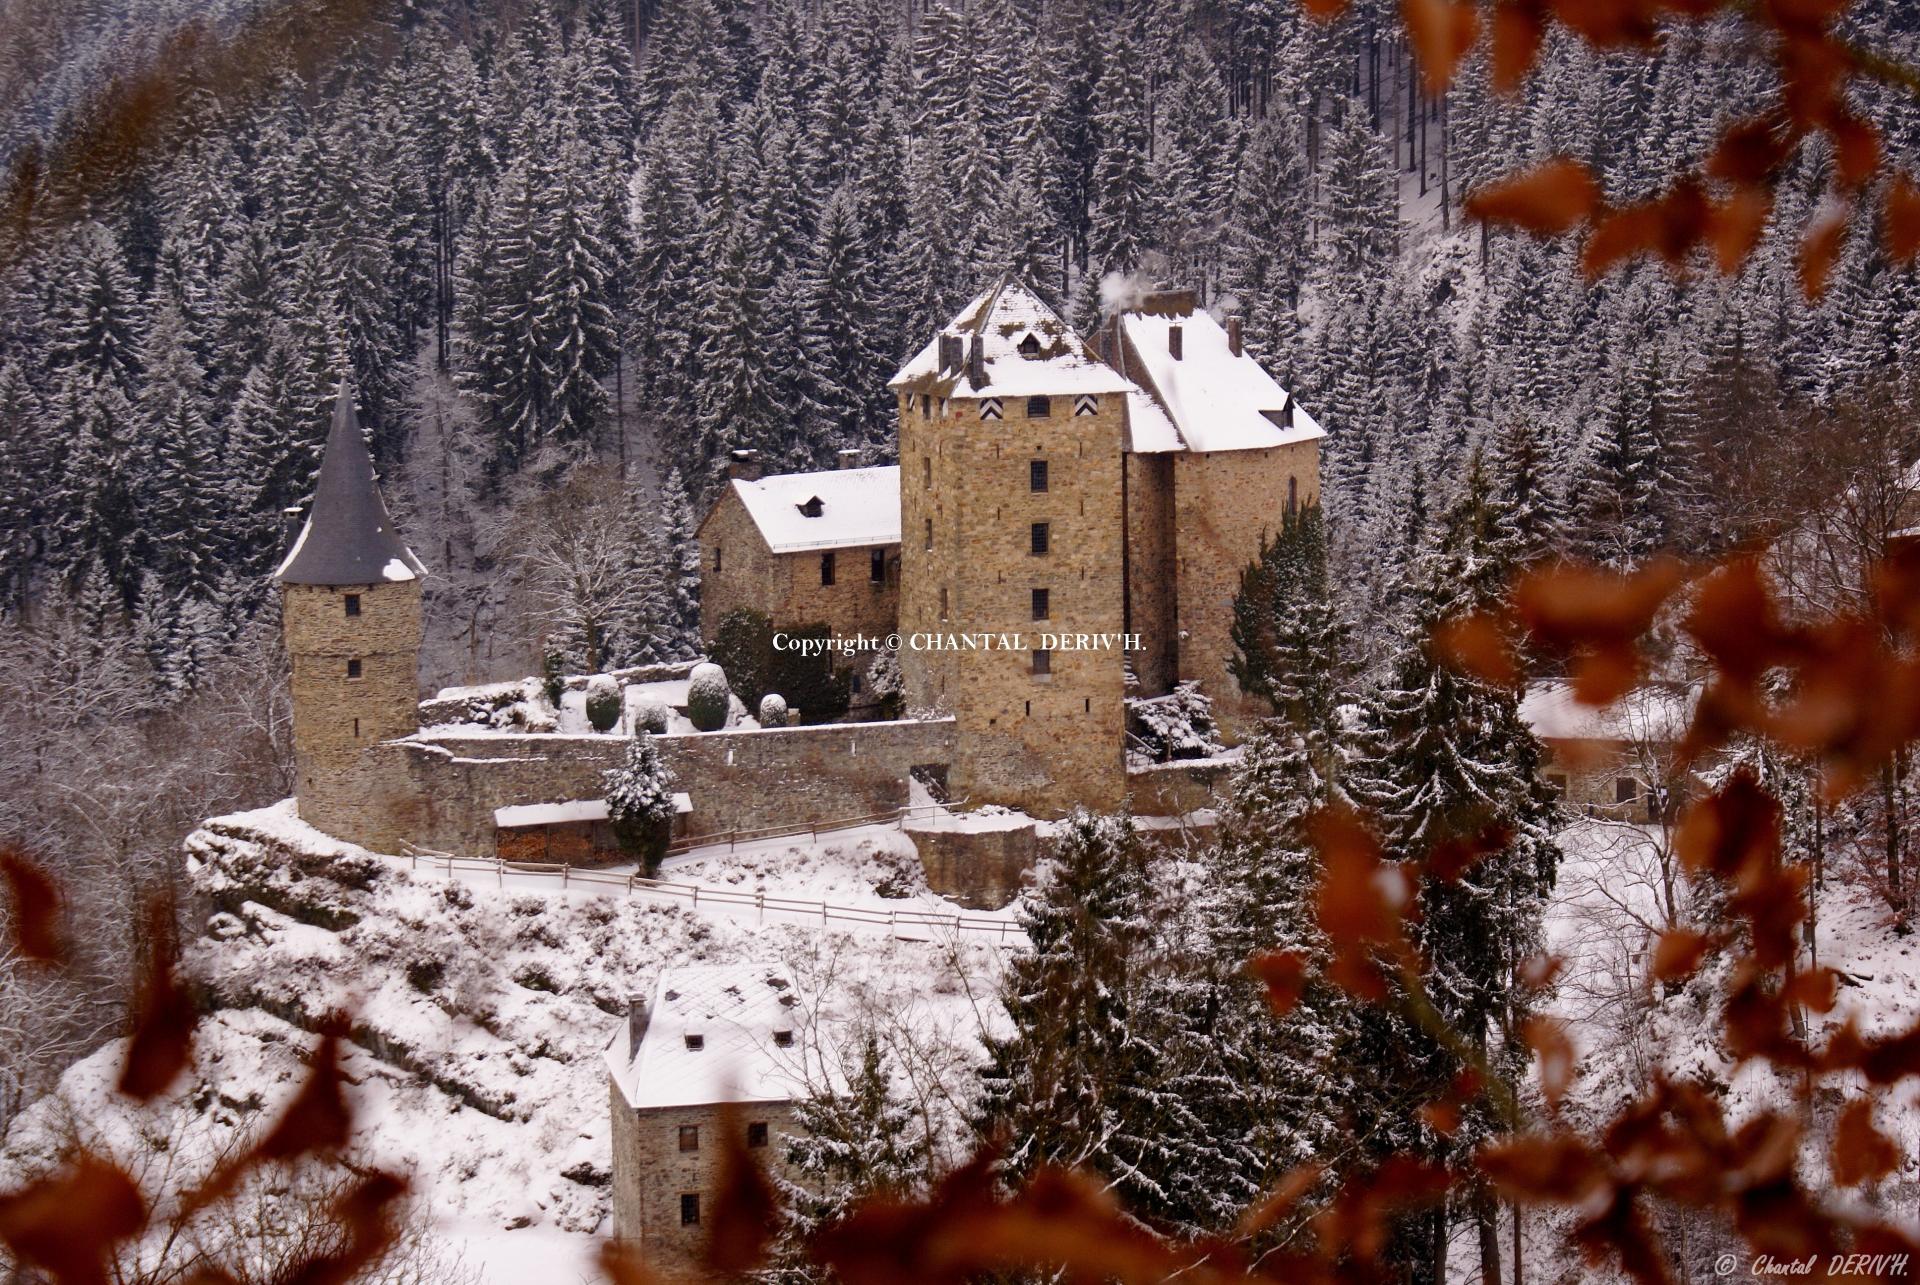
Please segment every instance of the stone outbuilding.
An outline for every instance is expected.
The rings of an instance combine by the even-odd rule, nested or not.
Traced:
[[[649,1266],[665,1280],[702,1279],[695,1270],[709,1232],[727,1142],[723,1130],[739,1130],[738,1142],[771,1173],[784,1171],[783,1135],[795,1131],[794,1103],[805,1094],[806,1011],[788,973],[774,966],[727,965],[664,969],[649,1000],[637,1002],[605,1053],[611,1104],[614,1235],[637,1243]]]
[[[1522,700],[1520,714],[1546,751],[1543,774],[1567,806],[1590,816],[1649,823],[1672,818],[1688,791],[1692,775],[1677,753],[1698,700],[1697,688],[1654,684],[1636,688],[1611,705],[1598,707],[1577,702],[1569,685],[1558,680],[1531,684]]]

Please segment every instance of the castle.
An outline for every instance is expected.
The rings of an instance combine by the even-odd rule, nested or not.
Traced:
[[[1154,293],[1111,315],[1089,345],[1024,285],[1004,280],[974,299],[889,381],[899,404],[899,466],[757,478],[737,472],[701,524],[704,633],[709,639],[730,610],[752,606],[788,628],[823,623],[841,637],[898,635],[907,707],[951,712],[956,724],[948,788],[973,802],[1043,809],[1119,807],[1129,796],[1124,761],[1124,696],[1166,694],[1181,680],[1197,680],[1231,735],[1263,712],[1241,696],[1228,668],[1233,601],[1240,575],[1291,509],[1317,502],[1320,428],[1243,348],[1238,317],[1216,322],[1186,291]]]
[[[910,778],[945,779],[952,796],[1044,813],[1077,805],[1171,815],[1204,804],[1222,765],[1152,775],[1127,770],[1123,700],[1197,680],[1230,737],[1261,711],[1240,695],[1229,671],[1231,607],[1240,575],[1291,509],[1317,502],[1319,428],[1243,349],[1237,317],[1217,322],[1185,292],[1154,293],[1111,316],[1089,343],[1022,285],[1006,280],[980,295],[892,378],[900,425],[898,466],[731,480],[699,526],[707,637],[730,610],[752,606],[781,626],[825,624],[839,636],[897,634],[906,719],[666,734],[655,740],[686,795],[681,823],[688,839],[883,813],[907,803]],[[320,479],[305,525],[278,571],[292,679],[298,812],[315,827],[375,850],[507,855],[509,831],[531,824],[578,824],[601,802],[603,773],[620,762],[627,739],[514,721],[531,680],[418,698],[422,565],[393,530],[346,386],[338,393]],[[975,902],[1004,903],[1032,855],[1033,836],[915,833],[935,890]]]

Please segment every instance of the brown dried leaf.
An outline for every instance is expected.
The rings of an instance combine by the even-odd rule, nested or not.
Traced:
[[[1571,1084],[1576,1061],[1576,1050],[1563,1023],[1546,1015],[1536,1015],[1529,1018],[1522,1026],[1522,1038],[1539,1058],[1542,1092],[1550,1111],[1555,1111]]]
[[[1885,201],[1884,237],[1887,253],[1892,261],[1903,264],[1912,261],[1920,249],[1920,192],[1904,171],[1895,175],[1887,190]]]
[[[664,1281],[645,1261],[636,1244],[630,1241],[609,1240],[602,1242],[596,1259],[601,1272],[615,1285],[664,1285]]]
[[[1587,220],[1599,206],[1599,188],[1586,166],[1563,156],[1487,186],[1470,195],[1464,204],[1467,216],[1492,223],[1514,226],[1539,235],[1560,235]]]
[[[1310,1163],[1295,1168],[1284,1174],[1264,1199],[1245,1213],[1238,1224],[1238,1231],[1243,1236],[1253,1236],[1281,1222],[1320,1181],[1325,1172],[1324,1165]]]
[[[1296,1006],[1305,990],[1308,978],[1307,961],[1300,952],[1285,950],[1264,953],[1253,957],[1246,966],[1248,973],[1265,985],[1268,1003],[1276,1015],[1284,1017]]]
[[[1902,1159],[1899,1147],[1876,1129],[1873,1122],[1873,1101],[1869,1098],[1856,1098],[1848,1103],[1841,1114],[1832,1143],[1830,1161],[1834,1181],[1845,1188],[1865,1182],[1875,1182],[1895,1171]]]
[[[1450,1137],[1457,1133],[1462,1122],[1462,1108],[1459,1103],[1448,1100],[1439,1100],[1423,1104],[1416,1109],[1416,1116],[1436,1133],[1444,1137]]]
[[[62,963],[65,951],[58,930],[60,899],[57,887],[45,872],[18,851],[0,851],[0,875],[4,875],[12,902],[12,929],[15,945],[27,960],[50,963]]]
[[[1657,33],[1658,9],[1646,0],[1552,0],[1552,11],[1560,21],[1594,45],[1600,47],[1636,46],[1651,47]]]
[[[1776,864],[1779,850],[1781,812],[1779,803],[1761,787],[1751,767],[1741,765],[1720,789],[1697,802],[1687,810],[1676,833],[1674,847],[1686,868],[1737,881],[1745,872]]]
[[[1657,254],[1670,265],[1680,266],[1705,237],[1710,225],[1710,207],[1700,186],[1691,178],[1682,178],[1666,193],[1654,200],[1597,215],[1582,255],[1582,270],[1593,281],[1617,266],[1643,254]]]
[[[1322,21],[1331,21],[1345,12],[1348,6],[1348,0],[1300,0],[1301,7],[1313,18]]]
[[[1833,143],[1836,179],[1843,191],[1856,191],[1866,184],[1878,170],[1882,157],[1882,148],[1879,133],[1875,127],[1852,112],[1843,108],[1829,116],[1825,128]]]
[[[1734,275],[1748,261],[1759,242],[1773,207],[1771,194],[1761,189],[1746,189],[1734,193],[1726,200],[1712,206],[1707,237],[1714,252],[1717,269],[1724,275]]]
[[[1507,1199],[1522,1203],[1577,1203],[1608,1184],[1611,1172],[1604,1157],[1571,1132],[1520,1135],[1482,1148],[1476,1155],[1475,1164]]]
[[[1705,165],[1705,173],[1713,179],[1743,187],[1756,187],[1771,183],[1777,172],[1791,156],[1800,138],[1786,120],[1775,115],[1737,121],[1725,129]]]
[[[1523,682],[1524,675],[1509,638],[1510,625],[1496,616],[1475,612],[1447,619],[1435,626],[1431,639],[1432,654],[1443,664],[1496,686],[1515,688]]]
[[[393,1244],[398,1232],[391,1208],[405,1196],[409,1186],[404,1178],[377,1171],[364,1178],[336,1201],[330,1211],[335,1226],[346,1233],[346,1243],[339,1248],[323,1251],[300,1264],[284,1277],[288,1285],[345,1285],[362,1278],[362,1271],[382,1256]]]
[[[1545,19],[1541,5],[1535,0],[1504,0],[1495,7],[1491,21],[1491,81],[1496,93],[1512,95],[1522,87],[1537,58],[1544,33]]]
[[[1322,858],[1322,875],[1316,901],[1317,922],[1326,934],[1335,957],[1328,977],[1358,997],[1373,1000],[1384,999],[1388,989],[1373,956],[1378,949],[1404,955],[1401,919],[1412,902],[1412,891],[1404,871],[1381,860],[1379,843],[1350,809],[1337,806],[1321,810],[1308,820],[1308,834]]]
[[[108,1259],[114,1246],[144,1229],[148,1216],[144,1199],[133,1181],[116,1166],[82,1151],[62,1172],[44,1178],[19,1192],[0,1197],[0,1240],[24,1265],[43,1269],[62,1285],[106,1285]]]
[[[142,1103],[151,1099],[169,1088],[191,1061],[192,1040],[199,1013],[189,992],[176,980],[173,953],[173,927],[170,903],[157,896],[149,905],[147,938],[150,952],[147,976],[137,1003],[134,1032],[130,1039],[117,1090]]]
[[[1485,857],[1505,849],[1514,837],[1512,827],[1502,824],[1492,824],[1470,837],[1444,839],[1433,847],[1422,866],[1426,875],[1441,882],[1454,882]]]
[[[1478,13],[1472,4],[1448,0],[1401,0],[1402,19],[1419,64],[1426,93],[1436,96],[1445,92],[1457,71],[1460,61],[1476,42],[1479,29]]]
[[[779,1202],[773,1184],[745,1142],[745,1130],[735,1111],[726,1108],[720,1115],[722,1150],[719,1185],[708,1227],[705,1255],[705,1264],[724,1277],[737,1275],[761,1267],[779,1222]]]
[[[1718,944],[1714,937],[1682,927],[1673,927],[1662,933],[1654,950],[1649,971],[1649,980],[1655,982],[1674,982],[1690,977],[1698,968],[1708,951]]]
[[[1804,295],[1810,300],[1818,300],[1825,294],[1835,264],[1843,247],[1848,227],[1850,208],[1841,205],[1817,217],[1810,224],[1802,241],[1799,259],[1799,275]]]

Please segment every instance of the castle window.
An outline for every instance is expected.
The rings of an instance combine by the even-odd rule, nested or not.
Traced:
[[[357,717],[352,720],[353,736],[358,739],[360,732],[360,721]]]
[[[695,1033],[687,1033],[684,1037],[685,1048],[689,1051],[701,1051],[704,1047],[704,1035]]]
[[[1023,359],[1034,360],[1039,358],[1041,351],[1040,340],[1030,332],[1019,341],[1017,348]]]
[[[1031,700],[1024,701],[1026,715],[1031,716]]]
[[[344,599],[344,614],[348,617],[357,617],[361,615],[361,594],[345,594]]]
[[[870,582],[874,584],[884,584],[886,577],[886,553],[884,549],[877,548],[870,551]]]
[[[931,457],[923,457],[923,487],[930,489],[932,484],[931,465]]]
[[[698,1152],[699,1148],[699,1127],[695,1125],[680,1125],[678,1129],[678,1150],[682,1153]]]
[[[920,413],[922,418],[930,418],[932,413],[932,400],[930,395],[922,393],[920,397]]]
[[[1032,620],[1041,621],[1048,619],[1049,613],[1049,590],[1044,588],[1034,588],[1031,592],[1031,600]]]
[[[347,660],[346,675],[348,679],[361,679],[363,670],[362,661],[356,658]]]
[[[1030,396],[1027,400],[1027,417],[1031,419],[1038,419],[1050,417],[1050,398],[1043,396]]]
[[[1043,459],[1036,459],[1031,461],[1029,470],[1030,492],[1043,493],[1049,491],[1049,483],[1048,462]]]
[[[769,1126],[766,1121],[749,1122],[747,1129],[747,1146],[753,1149],[764,1148],[768,1145],[769,1133]]]
[[[1050,548],[1050,531],[1049,524],[1044,522],[1032,523],[1030,536],[1031,544],[1031,553],[1036,556],[1048,555]]]
[[[820,583],[824,586],[832,586],[835,582],[835,554],[831,551],[821,554],[820,565]]]
[[[1294,517],[1298,512],[1297,478],[1290,476],[1288,482],[1287,515],[1290,518]]]
[[[934,546],[933,521],[930,517],[925,520],[925,549],[931,551]]]
[[[1049,677],[1051,673],[1051,651],[1046,649],[1036,649],[1031,652],[1031,662],[1030,673],[1037,678]]]
[[[1623,804],[1634,802],[1639,796],[1640,792],[1639,783],[1631,777],[1622,777],[1617,779],[1615,783],[1616,803]]]
[[[794,1040],[793,1030],[787,1029],[782,1029],[773,1031],[773,1042],[778,1047],[792,1047]]]
[[[681,1194],[680,1201],[680,1221],[682,1226],[698,1226],[700,1222],[700,1196],[695,1193]]]
[[[939,615],[940,619],[944,620],[948,618],[948,587],[942,586],[939,591]]]
[[[713,569],[716,575],[722,571],[723,553],[723,546],[716,544],[714,551],[714,556]]]

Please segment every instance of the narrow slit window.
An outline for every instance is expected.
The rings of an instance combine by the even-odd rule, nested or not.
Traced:
[[[870,555],[870,582],[876,584],[884,584],[886,577],[886,554],[884,549],[873,549]]]
[[[1050,602],[1050,590],[1043,588],[1036,588],[1031,591],[1031,618],[1036,621],[1042,621],[1049,618]]]
[[[931,551],[934,546],[933,520],[928,517],[925,521],[924,546],[926,550]]]
[[[1037,677],[1049,676],[1051,672],[1051,651],[1046,649],[1036,649],[1031,652],[1031,673]]]
[[[694,1192],[680,1195],[680,1220],[682,1226],[696,1226],[700,1224],[700,1196]]]
[[[1032,523],[1030,535],[1030,541],[1031,553],[1036,556],[1047,555],[1050,550],[1050,533],[1049,524],[1044,522]]]
[[[939,591],[939,615],[942,620],[947,619],[949,614],[949,593],[947,587],[942,586]]]
[[[1043,493],[1049,491],[1049,483],[1048,462],[1042,458],[1030,461],[1029,479],[1030,483],[1030,491],[1036,493]]]
[[[835,554],[830,551],[822,554],[820,561],[820,582],[822,586],[832,586],[835,582]]]

